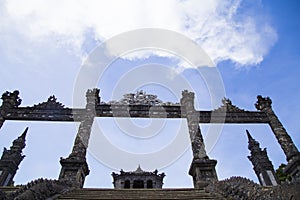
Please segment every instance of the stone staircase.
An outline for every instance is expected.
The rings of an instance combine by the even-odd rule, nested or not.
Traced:
[[[158,199],[167,200],[178,199],[182,200],[186,199],[209,200],[216,199],[220,200],[224,198],[209,193],[202,189],[91,189],[86,188],[74,190],[70,192],[60,196],[56,199],[63,200],[87,200],[87,199],[91,200],[104,199],[108,200],[113,199],[144,199],[153,200]]]

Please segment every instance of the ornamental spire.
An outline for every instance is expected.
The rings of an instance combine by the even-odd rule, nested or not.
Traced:
[[[248,150],[249,148],[251,155],[247,157],[251,162],[253,166],[253,168],[258,178],[261,185],[266,186],[276,186],[278,183],[276,175],[272,164],[267,155],[266,147],[262,150],[260,147],[260,144],[255,139],[254,140],[247,129],[246,131],[248,139]]]
[[[13,183],[13,179],[18,169],[18,167],[22,160],[24,159],[25,155],[22,155],[22,151],[25,147],[25,138],[28,130],[28,126],[20,137],[14,140],[12,145],[8,151],[5,147],[3,153],[0,160],[0,172],[1,170],[0,177],[0,186],[5,186],[12,185]]]

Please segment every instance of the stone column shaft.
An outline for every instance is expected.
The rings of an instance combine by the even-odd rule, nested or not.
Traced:
[[[99,93],[99,89],[94,89],[92,90],[88,90],[86,94],[87,101],[86,108],[86,112],[82,118],[83,120],[80,124],[75,140],[73,148],[71,153],[68,158],[60,160],[62,167],[59,177],[60,180],[64,179],[70,181],[76,187],[83,187],[85,178],[89,173],[88,165],[86,161],[86,154],[87,150],[93,122],[96,115],[96,106],[100,101]]]
[[[291,158],[299,153],[297,148],[293,142],[291,138],[275,114],[272,109],[271,109],[266,112],[270,120],[269,124],[276,137],[276,138],[284,152],[286,156],[287,161],[289,161]]]
[[[83,121],[80,124],[77,135],[76,136],[72,152],[69,157],[76,157],[80,158],[85,159],[86,155],[86,152],[88,145],[91,132],[92,126],[94,119],[94,114],[92,113],[88,113],[90,114],[86,114]]]
[[[291,138],[276,115],[272,109],[271,105],[272,103],[271,99],[268,97],[257,96],[258,101],[255,105],[257,109],[263,112],[265,112],[269,119],[269,124],[277,140],[280,145],[286,156],[286,160],[288,161],[292,159],[292,157],[299,155],[299,152],[297,148],[293,142]]]
[[[196,111],[194,107],[194,93],[186,91],[182,92],[181,106],[183,107],[182,112],[186,114],[190,138],[192,147],[193,155],[193,160],[190,167],[189,173],[193,178],[194,188],[203,188],[212,181],[217,180],[217,176],[215,168],[217,161],[209,159],[206,153],[205,148],[204,142],[199,125],[199,112]]]
[[[286,160],[288,161],[287,165],[284,170],[285,173],[289,175],[292,179],[291,181],[295,183],[300,183],[300,154],[297,148],[293,142],[291,138],[285,129],[272,109],[271,105],[272,103],[271,99],[268,97],[257,96],[258,101],[255,105],[257,109],[263,112],[265,112],[269,119],[269,124],[277,140],[280,145],[286,156]]]
[[[187,92],[183,92],[183,96],[181,100],[181,104],[184,108],[184,110],[186,114],[187,121],[191,143],[193,153],[193,157],[196,159],[201,158],[205,158],[207,157],[205,149],[205,147],[203,139],[199,125],[199,112],[196,111],[194,107],[194,93],[189,92],[185,91]]]

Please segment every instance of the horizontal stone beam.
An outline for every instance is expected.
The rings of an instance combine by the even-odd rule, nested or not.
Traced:
[[[223,112],[205,111],[197,111],[200,112],[199,118],[200,116],[199,123],[248,123],[269,123],[269,120],[265,113],[261,112],[252,111],[238,112]]]
[[[121,117],[144,118],[186,118],[186,114],[182,111],[180,106],[159,106],[137,105],[109,105],[105,104],[96,106],[96,117]],[[82,121],[82,117],[85,116],[86,109],[72,109],[68,108],[54,109],[34,109],[30,107],[20,107],[5,111],[2,116],[4,120],[18,120],[41,121],[64,121],[68,122],[77,121]],[[239,112],[226,112],[202,111],[198,111],[200,115],[199,123],[268,123],[269,119],[264,112],[249,111]]]

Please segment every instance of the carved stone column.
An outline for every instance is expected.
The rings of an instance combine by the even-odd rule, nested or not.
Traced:
[[[206,185],[209,181],[217,180],[217,176],[215,168],[217,161],[209,159],[206,153],[205,148],[204,142],[199,125],[199,112],[196,111],[194,107],[194,93],[184,90],[182,93],[181,105],[182,107],[182,113],[185,113],[187,120],[192,149],[193,153],[193,160],[190,168],[189,173],[193,178],[194,186],[196,188],[200,188]]]
[[[86,153],[88,145],[91,132],[92,126],[96,112],[96,105],[100,103],[99,89],[94,89],[92,90],[88,90],[86,94],[87,103],[86,108],[86,113],[82,118],[77,135],[75,139],[74,145],[71,153],[68,158],[64,159],[61,158],[60,162],[62,166],[61,173],[60,171],[59,179],[66,179],[74,183],[74,186],[83,187],[85,178],[89,173],[88,165],[86,161]]]
[[[291,176],[293,180],[293,182],[300,182],[300,154],[297,148],[293,142],[291,138],[285,129],[272,109],[272,105],[271,107],[272,102],[270,98],[268,97],[263,97],[259,95],[257,98],[258,99],[255,105],[257,109],[261,111],[266,113],[266,114],[269,119],[269,124],[277,140],[284,152],[286,156],[286,161],[287,159],[288,163],[285,169],[285,172]]]
[[[272,109],[272,105],[271,107],[272,102],[270,98],[268,97],[263,97],[259,95],[260,96],[257,96],[258,101],[255,105],[257,109],[263,112],[265,112],[269,119],[269,124],[276,138],[284,152],[286,156],[287,161],[291,160],[292,157],[296,156],[300,153],[299,152],[297,148],[294,144],[291,138],[287,132]]]

